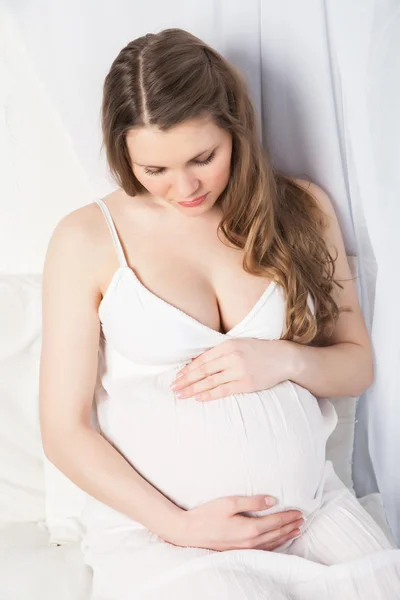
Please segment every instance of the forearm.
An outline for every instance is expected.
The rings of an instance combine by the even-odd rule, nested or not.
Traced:
[[[44,444],[44,449],[47,457],[79,487],[105,504],[122,513],[145,526],[151,531],[164,538],[172,528],[180,526],[181,516],[184,511],[171,502],[143,478],[137,472],[111,444],[97,432],[87,426],[74,426],[72,430],[57,432],[53,439]]]
[[[373,364],[370,351],[364,347],[353,343],[345,342],[325,347],[306,346],[292,342],[284,342],[286,345],[288,372],[287,378],[307,389],[317,397],[331,397],[350,396],[357,397],[371,385],[373,380]]]

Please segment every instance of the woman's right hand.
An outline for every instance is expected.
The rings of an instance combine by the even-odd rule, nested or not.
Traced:
[[[296,510],[285,511],[258,517],[246,516],[240,513],[265,510],[272,505],[266,505],[265,496],[233,496],[215,499],[188,511],[183,511],[180,515],[180,521],[166,541],[178,546],[205,548],[220,551],[239,549],[258,549],[271,551],[280,546],[287,541],[302,534],[299,528],[304,522],[301,512]]]

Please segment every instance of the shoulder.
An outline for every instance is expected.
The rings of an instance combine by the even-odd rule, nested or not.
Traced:
[[[73,288],[89,286],[97,295],[101,276],[101,265],[105,255],[107,228],[104,218],[98,205],[92,202],[72,211],[61,218],[54,228],[49,241],[43,267],[43,278],[44,288],[48,287],[53,290],[55,286],[63,287],[67,286]]]
[[[328,193],[320,186],[307,180],[298,178],[291,178],[298,186],[304,189],[313,197],[324,217],[324,227],[321,234],[331,255],[335,260],[335,278],[342,281],[351,280],[354,275],[356,270],[353,257],[349,262],[341,229],[333,204]],[[347,299],[349,303],[354,305],[355,299],[355,294],[353,288],[351,300]]]
[[[331,223],[332,219],[337,222],[336,213],[331,199],[328,193],[320,186],[308,180],[300,178],[292,177],[289,179],[293,182],[299,187],[305,190],[309,194],[313,197],[317,204],[319,209],[323,212],[325,217],[327,217],[328,223]]]
[[[71,245],[77,247],[81,250],[88,249],[94,247],[98,250],[109,234],[107,225],[99,205],[93,201],[74,210],[64,216],[57,224],[52,234],[51,243],[56,245],[61,244]],[[112,212],[120,212],[121,198],[121,190],[118,189],[101,198]]]
[[[51,235],[47,250],[45,264],[58,265],[54,268],[71,268],[85,272],[89,275],[96,274],[101,281],[104,276],[104,269],[115,268],[115,254],[108,226],[101,209],[97,202],[93,201],[74,210],[62,217],[55,227]],[[117,216],[117,226],[127,220],[126,213],[127,202],[123,191],[118,189],[101,198],[110,211],[115,222],[114,216]]]
[[[334,254],[338,253],[342,255],[345,251],[344,242],[338,218],[332,201],[328,193],[320,186],[306,179],[292,177],[289,179],[300,188],[304,189],[314,200],[322,218],[320,222],[321,228],[321,234],[327,245],[329,250],[333,251]]]
[[[74,248],[78,251],[87,250],[95,243],[100,230],[101,220],[101,215],[100,208],[93,202],[77,209],[63,216],[56,225],[52,233],[49,245],[49,248],[67,247]]]
[[[351,276],[350,270],[346,253],[345,245],[342,233],[335,209],[329,194],[320,186],[307,180],[299,178],[290,178],[294,183],[307,191],[315,201],[319,209],[323,215],[323,222],[324,226],[321,232],[323,238],[331,255],[336,256],[336,275],[343,278]]]

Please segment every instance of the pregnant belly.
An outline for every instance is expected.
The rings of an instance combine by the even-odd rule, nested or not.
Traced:
[[[271,511],[295,507],[307,514],[313,510],[324,470],[326,441],[336,424],[336,412],[328,401],[318,401],[305,389],[288,381],[265,391],[232,395],[222,399],[203,403],[190,399],[178,400],[163,377],[152,378],[144,377],[137,380],[129,394],[114,389],[105,413],[99,413],[99,419],[105,435],[143,477],[180,507],[188,509],[218,497],[233,495],[269,494],[277,497],[278,505]]]

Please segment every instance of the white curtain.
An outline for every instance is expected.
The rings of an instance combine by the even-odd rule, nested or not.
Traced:
[[[400,17],[399,0],[204,0],[200,3],[195,0],[164,0],[98,2],[94,0],[29,0],[14,3],[8,0],[4,6],[16,35],[24,47],[30,63],[30,76],[35,78],[37,89],[45,98],[54,123],[70,143],[71,174],[77,172],[92,196],[107,194],[114,186],[107,175],[104,157],[100,153],[100,134],[99,121],[102,83],[112,60],[126,43],[140,35],[170,27],[179,27],[189,30],[211,44],[243,70],[261,119],[263,140],[270,148],[275,165],[290,174],[309,176],[328,191],[335,205],[348,253],[359,256],[361,296],[364,313],[373,341],[376,369],[375,383],[359,401],[354,458],[354,478],[358,495],[380,490],[390,524],[400,544],[400,470],[397,464],[400,453],[400,386],[399,245],[400,207],[398,200],[400,189]],[[33,148],[53,141],[40,138],[40,130],[25,122],[26,131],[37,133],[26,142]],[[39,185],[33,176],[21,179],[21,187]],[[29,97],[20,98],[21,110],[26,110]],[[23,173],[30,174],[29,165],[19,165]],[[9,225],[1,232],[11,240]],[[54,155],[58,148],[48,147],[48,153]],[[71,203],[71,211],[80,200],[74,198]]]

